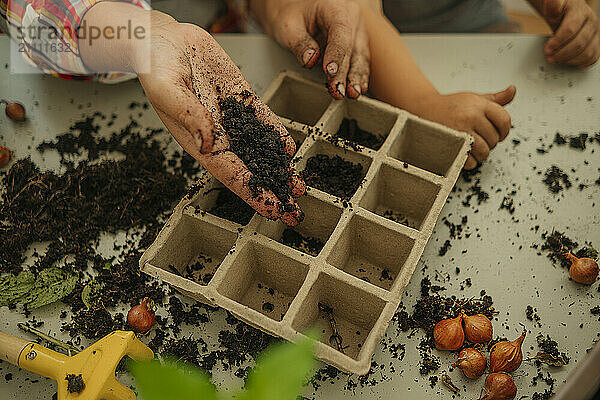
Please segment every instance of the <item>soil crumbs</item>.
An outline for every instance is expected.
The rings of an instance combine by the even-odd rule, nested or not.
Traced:
[[[365,173],[361,164],[356,164],[345,160],[341,157],[337,155],[332,157],[322,154],[318,154],[308,159],[305,168],[302,172],[302,176],[308,185],[336,196],[344,200],[349,200],[356,191],[360,185]]]
[[[218,188],[219,191],[215,205],[209,212],[217,216],[242,225],[246,225],[249,223],[255,212],[247,203],[227,188]]]
[[[67,374],[65,378],[65,379],[68,383],[67,384],[67,389],[69,393],[78,393],[82,392],[85,388],[85,384],[81,374],[76,375],[72,374]]]
[[[232,97],[220,99],[219,104],[223,115],[222,124],[229,138],[231,150],[241,159],[252,174],[249,180],[248,184],[255,197],[261,196],[264,188],[272,191],[280,201],[280,211],[291,211],[295,208],[291,198],[291,189],[289,184],[292,175],[290,166],[291,156],[286,153],[284,144],[279,133],[274,127],[259,120],[256,116],[256,110],[251,104],[247,104]],[[245,100],[255,98],[251,93],[246,92],[241,95]]]
[[[570,188],[572,184],[567,174],[557,166],[552,166],[546,170],[543,181],[552,193],[558,193],[563,190]]]
[[[372,149],[377,150],[382,146],[384,139],[360,128],[356,120],[352,119],[344,118],[336,134],[337,137],[353,142]]]
[[[479,298],[460,299],[455,296],[447,297],[439,295],[439,292],[446,289],[443,287],[432,285],[428,277],[424,277],[421,282],[421,297],[414,306],[412,314],[408,314],[405,310],[399,310],[393,318],[398,321],[401,331],[408,331],[414,329],[423,329],[426,334],[426,347],[435,348],[435,343],[433,337],[433,328],[441,320],[452,318],[456,318],[462,309],[467,315],[482,314],[486,316],[491,320],[498,312],[494,309],[492,297],[488,295],[483,290]]]
[[[295,249],[316,257],[323,248],[325,244],[324,242],[317,238],[305,236],[296,231],[295,229],[288,227],[283,232],[280,242],[285,245],[291,247]]]
[[[50,242],[46,251],[35,263],[34,269],[38,270],[71,256],[77,269],[84,270],[95,258],[94,244],[104,232],[112,233],[133,228],[158,229],[157,217],[169,209],[184,193],[187,183],[184,177],[167,171],[165,167],[165,156],[157,141],[152,139],[160,130],[144,134],[140,133],[137,124],[132,121],[126,128],[107,139],[89,139],[96,141],[94,147],[86,138],[81,146],[74,144],[70,148],[60,144],[61,135],[55,143],[46,143],[40,146],[41,151],[51,148],[58,150],[66,170],[61,175],[51,171],[42,171],[28,158],[18,160],[1,179],[1,184],[4,189],[0,205],[0,218],[2,226],[2,239],[0,243],[0,272],[17,273],[21,271],[26,249],[35,242]],[[125,158],[119,161],[108,160],[97,163],[90,162],[97,153],[91,152],[92,158],[80,161],[77,166],[64,158],[70,154],[76,154],[83,149],[95,147],[101,153],[110,151],[123,154]],[[86,118],[86,123],[73,125],[81,130],[79,135],[68,132],[75,140],[95,132],[97,128]]]

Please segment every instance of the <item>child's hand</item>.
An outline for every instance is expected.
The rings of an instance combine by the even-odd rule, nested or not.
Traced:
[[[341,99],[345,97],[356,98],[367,92],[369,80],[370,64],[369,40],[359,7],[355,2],[339,0],[253,0],[249,2],[250,8],[258,18],[266,32],[273,37],[283,46],[291,50],[304,67],[311,68],[317,63],[322,54],[323,69],[328,79],[328,90],[335,99]]]
[[[584,0],[547,0],[543,3],[541,12],[554,32],[554,36],[544,45],[544,52],[549,63],[557,63],[566,64],[582,68],[589,67],[600,59],[600,22],[594,11]]]
[[[418,112],[419,116],[450,127],[457,130],[466,132],[474,136],[474,143],[464,167],[466,169],[472,169],[488,158],[490,150],[494,148],[499,141],[503,141],[508,135],[511,125],[510,114],[502,107],[512,101],[517,89],[512,85],[498,93],[480,95],[475,93],[465,92],[447,95],[435,95],[425,100],[421,106],[422,111]]]

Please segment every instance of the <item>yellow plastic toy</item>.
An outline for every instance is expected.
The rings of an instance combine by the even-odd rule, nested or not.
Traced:
[[[137,361],[151,361],[154,357],[153,352],[137,338],[133,332],[123,331],[114,331],[74,356],[69,356],[46,348],[38,344],[4,333],[0,331],[0,359],[34,373],[56,380],[58,384],[58,400],[132,400],[137,399],[133,391],[116,380],[115,375],[115,370],[122,357],[126,355]],[[79,392],[69,392],[67,376],[72,377],[81,375],[81,380],[77,378],[78,383],[83,382],[83,389]]]

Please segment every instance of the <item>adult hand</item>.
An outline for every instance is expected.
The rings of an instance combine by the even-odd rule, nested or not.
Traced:
[[[137,74],[150,102],[169,131],[184,149],[197,160],[216,178],[245,201],[263,216],[272,219],[280,219],[288,225],[297,225],[304,215],[293,199],[279,199],[272,191],[264,189],[257,194],[247,185],[252,174],[238,156],[231,151],[227,135],[221,123],[222,115],[219,105],[219,99],[231,96],[254,106],[258,119],[273,126],[283,141],[285,150],[291,157],[295,152],[295,143],[276,115],[254,94],[248,97],[244,94],[253,91],[237,67],[210,34],[195,25],[179,23],[169,16],[152,10],[151,19],[151,45],[138,49],[133,47],[131,57],[134,71],[137,65],[143,65],[150,57],[150,70]],[[117,7],[131,6],[124,3],[102,2],[88,11],[86,18],[92,18],[87,22],[102,26],[95,18],[102,19]],[[293,177],[289,183],[294,198],[305,193],[305,185],[293,170]],[[88,54],[87,65],[94,62],[94,57],[102,58],[100,54],[92,56],[85,50]],[[118,15],[131,15],[133,8],[114,13]]]
[[[584,68],[592,65],[597,62],[600,57],[600,23],[596,14],[584,0],[537,0],[542,2],[538,8],[554,32],[553,36],[544,47],[544,52],[549,63],[559,63]]]
[[[323,69],[328,78],[329,93],[338,100],[345,97],[356,98],[368,90],[370,57],[368,37],[358,4],[348,0],[251,0],[249,5],[267,33],[274,37],[281,45],[291,50],[296,56],[301,65],[311,69],[323,56]]]
[[[511,124],[510,114],[503,108],[515,97],[516,89],[512,84],[505,90],[495,93],[481,95],[475,93],[465,92],[447,95],[435,95],[425,99],[422,105],[423,111],[418,113],[422,117],[442,124],[457,130],[466,132],[472,135],[474,139],[474,143],[464,167],[466,169],[472,169],[489,157],[490,152],[498,143],[506,138],[510,130]]]

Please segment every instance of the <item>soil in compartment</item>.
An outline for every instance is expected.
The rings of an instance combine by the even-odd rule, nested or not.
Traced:
[[[186,266],[183,276],[194,281],[207,286],[222,261],[222,259],[215,259],[203,253],[201,253]]]
[[[391,289],[391,287],[396,277],[397,273],[370,263],[368,262],[361,262],[359,261],[355,264],[353,272],[347,269],[346,271],[359,278],[367,282],[372,283],[387,290]]]
[[[382,146],[384,139],[360,128],[356,120],[352,119],[344,118],[336,134],[337,137],[353,142],[372,149],[377,150]]]
[[[288,257],[271,248],[252,242],[240,248],[237,256],[226,273],[217,291],[224,296],[259,312],[277,321],[282,319],[303,283],[308,271],[307,265]]]
[[[419,225],[417,222],[399,212],[389,209],[383,211],[380,215],[389,220],[396,222],[414,229],[418,229]]]
[[[284,144],[279,133],[274,127],[259,120],[256,115],[256,110],[253,105],[243,103],[254,97],[252,93],[246,92],[241,95],[244,101],[231,97],[220,99],[219,104],[222,114],[222,124],[229,138],[231,150],[241,159],[252,174],[247,184],[252,191],[254,196],[259,196],[264,189],[270,189],[280,201],[280,211],[291,211],[295,208],[291,198],[291,189],[289,185],[291,174],[290,164],[291,156],[286,153]]]
[[[183,215],[154,257],[148,261],[151,265],[192,280],[201,285],[207,285],[220,265],[231,250],[237,237],[236,233],[204,220],[192,217],[188,215]]]
[[[311,157],[307,160],[305,169],[301,173],[307,185],[308,185],[341,198],[345,200],[349,200],[359,187],[366,172],[361,164],[348,161],[337,155],[331,157],[324,154],[318,154]]]
[[[414,245],[414,239],[403,234],[390,229],[361,216],[355,215],[343,231],[327,260],[329,264],[349,274],[386,290],[391,290]],[[395,244],[390,247],[390,243]]]
[[[354,359],[358,359],[362,348],[382,312],[386,302],[380,298],[356,288],[356,287],[326,274],[320,274],[302,303],[292,322],[292,328],[300,332],[304,332],[314,328],[319,334],[319,340],[326,345]]]
[[[288,227],[283,232],[280,241],[281,243],[298,250],[308,254],[316,257],[322,249],[324,247],[325,243],[319,239],[314,237],[305,236],[293,229]]]
[[[253,216],[255,211],[243,200],[227,188],[218,188],[219,192],[215,205],[209,212],[217,216],[242,225],[247,225]]]
[[[290,295],[276,289],[258,280],[257,280],[250,285],[249,289],[241,300],[242,303],[270,317],[277,321],[281,321],[295,296]]]

